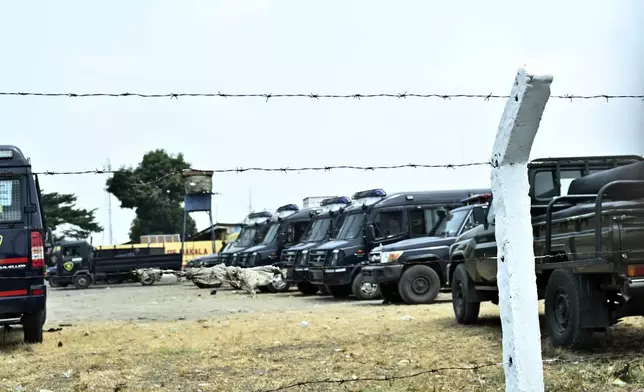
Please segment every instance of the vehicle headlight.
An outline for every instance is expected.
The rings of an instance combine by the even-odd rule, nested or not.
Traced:
[[[388,263],[397,261],[399,258],[404,252],[402,251],[392,251],[388,252],[382,252],[381,255],[380,262],[383,263]]]
[[[308,260],[308,250],[305,250],[301,251],[298,257],[298,263],[301,265],[306,265]]]
[[[344,258],[344,253],[337,249],[332,252],[330,261],[330,265],[335,266],[340,265],[342,262]]]

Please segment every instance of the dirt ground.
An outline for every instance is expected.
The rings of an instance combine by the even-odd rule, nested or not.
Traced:
[[[327,297],[301,297],[295,292],[280,294],[261,294],[254,298],[228,290],[219,290],[215,296],[188,283],[150,286],[122,285],[84,290],[56,289],[50,290],[45,339],[41,345],[22,345],[20,330],[4,333],[1,346],[0,390],[19,392],[34,391],[217,391],[264,392],[287,391],[376,391],[381,392],[424,391],[504,391],[501,346],[501,330],[497,307],[488,303],[483,306],[480,324],[466,327],[455,324],[449,296],[443,294],[437,304],[420,306],[382,305],[380,301],[340,301]],[[643,391],[644,383],[644,324],[638,319],[630,319],[615,327],[610,340],[598,335],[595,349],[588,351],[553,350],[543,335],[543,353],[546,390],[550,392]]]
[[[218,289],[216,295],[211,295],[211,290],[199,289],[191,283],[183,282],[176,283],[176,277],[164,277],[161,283],[146,287],[139,284],[101,285],[85,290],[77,290],[73,288],[49,289],[48,296],[48,324],[79,322],[155,320],[161,321],[182,320],[194,320],[221,315],[254,312],[272,313],[289,310],[306,309],[314,309],[321,306],[345,306],[366,304],[353,301],[339,301],[332,298],[319,296],[303,297],[294,288],[290,293],[274,294],[262,293],[251,299],[249,295],[242,291],[236,291],[229,288]],[[378,305],[382,301],[369,301]]]

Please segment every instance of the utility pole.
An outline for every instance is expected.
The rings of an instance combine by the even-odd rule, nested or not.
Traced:
[[[109,244],[112,245],[114,244],[113,240],[112,221],[112,211],[111,194],[108,192],[106,192],[108,197],[108,232]],[[107,163],[106,167],[108,172],[108,179],[112,168],[109,156],[107,159]]]
[[[249,214],[252,213],[252,191],[249,187],[249,204],[248,206],[249,210]]]

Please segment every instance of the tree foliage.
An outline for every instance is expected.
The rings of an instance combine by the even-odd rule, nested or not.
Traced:
[[[95,213],[96,209],[89,210],[76,207],[77,197],[73,194],[61,194],[56,192],[46,193],[42,191],[42,199],[44,214],[48,225],[54,233],[63,225],[68,225],[67,228],[62,229],[62,233],[56,234],[54,240],[59,241],[65,239],[82,240],[88,238],[91,233],[101,232],[104,229],[96,222]]]
[[[135,209],[136,217],[132,222],[130,229],[130,239],[137,242],[141,235],[182,233],[184,210],[181,206],[184,195],[184,182],[180,171],[190,168],[190,164],[185,161],[183,154],[171,155],[161,148],[149,152],[144,155],[142,161],[134,168],[123,167],[107,180],[107,191],[115,196],[121,202],[121,208]],[[196,233],[196,226],[194,220],[188,216],[186,234],[191,235]]]

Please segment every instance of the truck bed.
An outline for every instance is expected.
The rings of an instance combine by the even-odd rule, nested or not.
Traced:
[[[182,266],[182,255],[178,253],[176,254],[145,255],[110,257],[98,258],[93,261],[95,274],[106,273],[129,272],[137,269],[148,268],[154,268],[167,270],[180,271]]]

